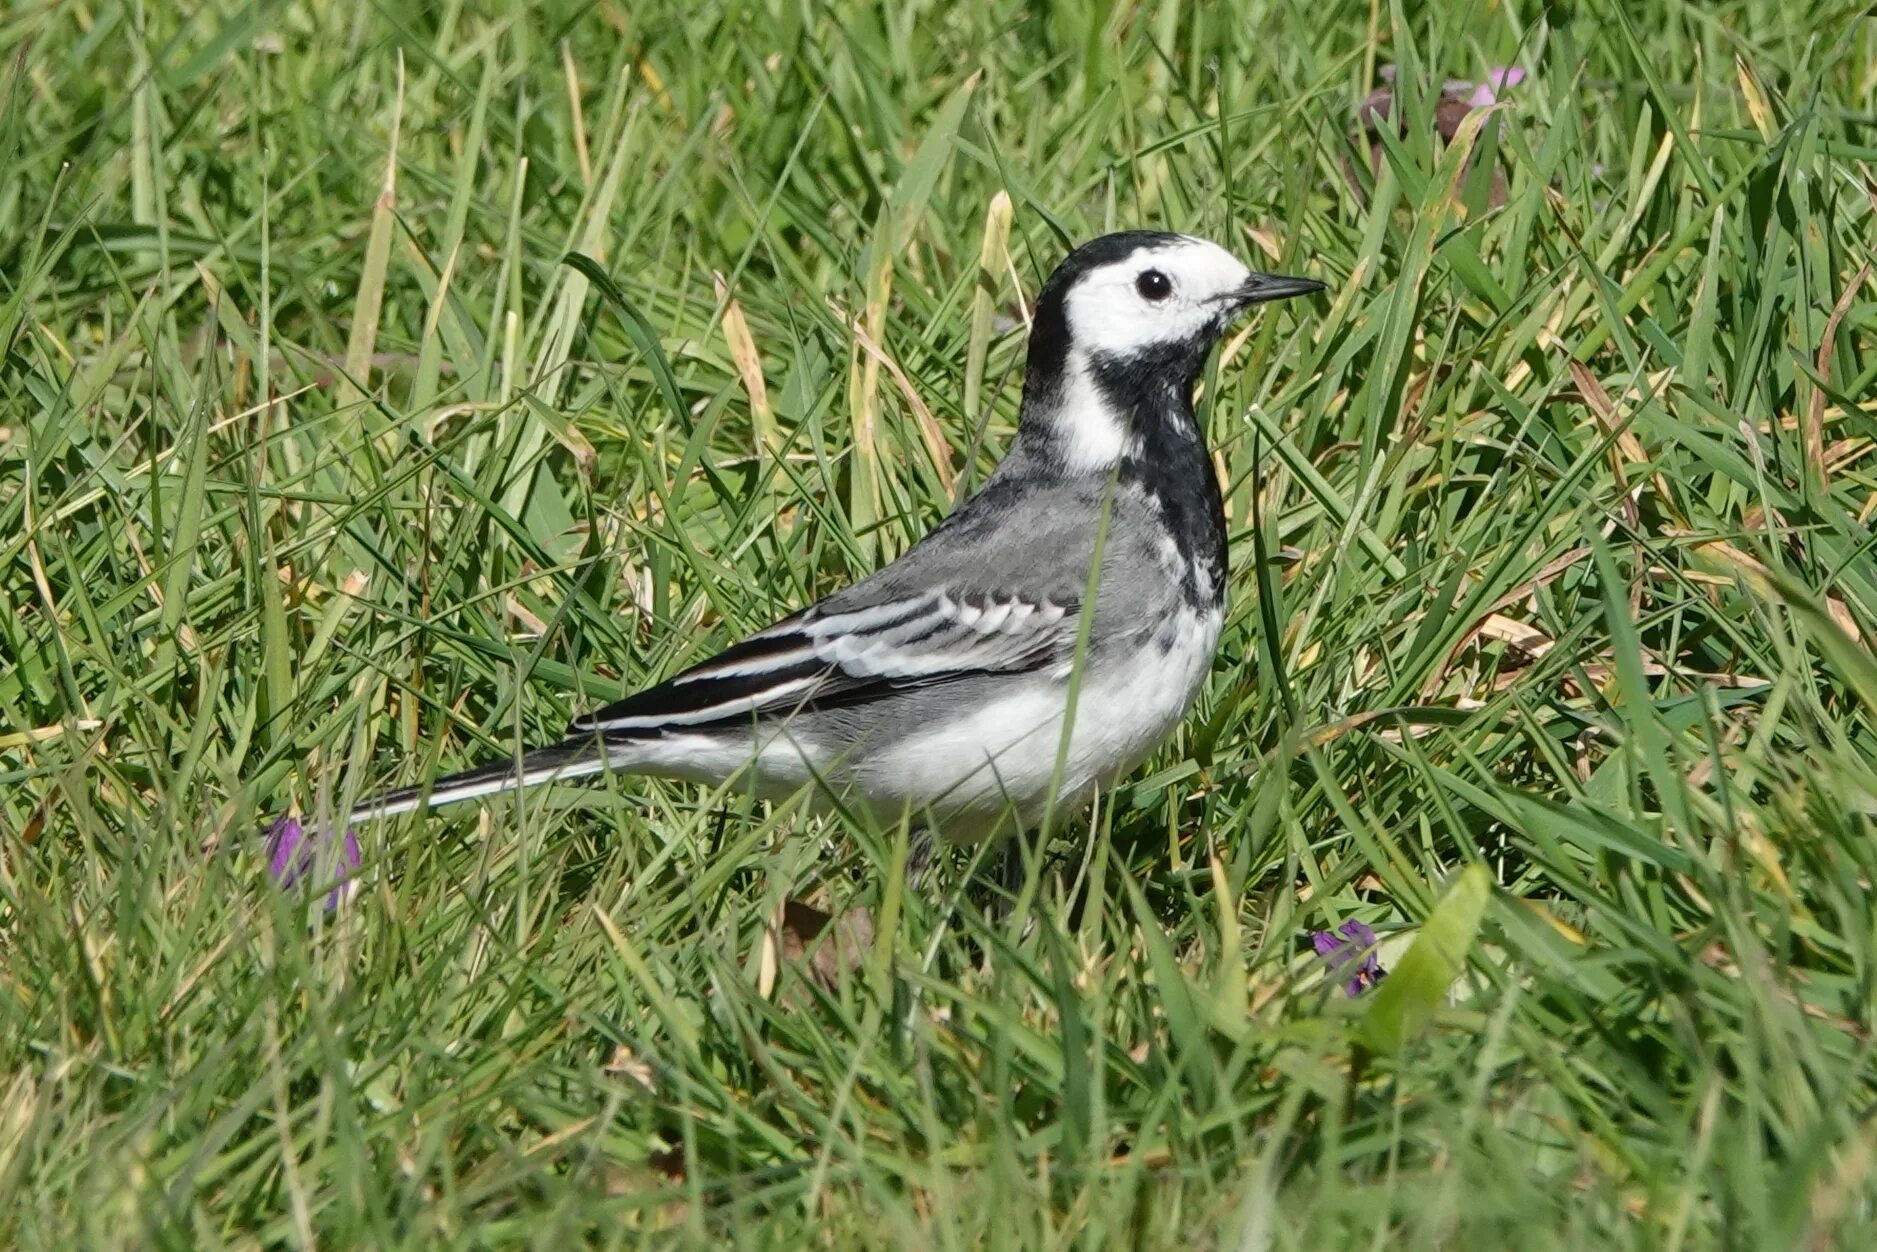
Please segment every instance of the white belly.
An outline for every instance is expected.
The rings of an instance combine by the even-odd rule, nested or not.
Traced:
[[[1208,674],[1221,626],[1218,612],[1185,612],[1170,632],[1170,647],[1147,644],[1132,662],[1084,674],[1064,751],[1064,736],[1070,681],[1044,685],[1033,676],[1012,678],[1011,694],[865,758],[849,774],[852,784],[883,814],[896,815],[909,804],[916,814],[929,809],[939,818],[945,838],[979,838],[1010,810],[1026,821],[1039,817],[1053,793],[1061,807],[1074,806],[1134,768],[1160,744],[1184,716]]]
[[[1161,744],[1187,712],[1209,672],[1222,624],[1218,611],[1184,611],[1162,637],[1169,643],[1148,642],[1126,663],[1117,659],[1085,673],[1077,693],[1073,723],[1064,748],[1069,676],[1011,675],[1007,693],[970,710],[949,710],[942,721],[891,744],[846,745],[798,743],[786,725],[775,727],[759,745],[747,736],[672,733],[622,752],[611,767],[713,784],[740,776],[765,798],[782,799],[813,787],[825,802],[829,785],[864,800],[880,821],[896,822],[908,811],[916,822],[931,813],[948,841],[970,841],[1007,827],[1012,812],[1027,825],[1040,817],[1053,793],[1060,809],[1072,809],[1134,768]]]

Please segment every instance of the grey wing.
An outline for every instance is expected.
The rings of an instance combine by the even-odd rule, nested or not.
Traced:
[[[900,690],[985,674],[1017,672],[1067,663],[1072,657],[1093,545],[1094,507],[1082,492],[1057,499],[1053,491],[1005,491],[994,481],[895,563],[661,684],[577,719],[569,734],[633,735],[864,703]]]
[[[671,679],[574,721],[568,733],[635,734],[863,703],[895,691],[978,674],[1020,671],[1054,663],[1073,649],[1078,619],[1074,604],[944,589],[859,604],[826,604],[789,618]]]

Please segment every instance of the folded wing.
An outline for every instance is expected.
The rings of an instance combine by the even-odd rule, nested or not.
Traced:
[[[904,688],[946,682],[971,674],[1022,672],[1066,660],[1072,655],[1079,614],[1075,605],[987,592],[963,592],[953,589],[858,604],[851,599],[828,602],[787,619],[662,684],[573,721],[568,734],[633,735],[761,718],[783,718],[810,711],[863,703]]]

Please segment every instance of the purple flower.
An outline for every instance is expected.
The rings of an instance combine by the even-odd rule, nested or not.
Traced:
[[[270,874],[282,889],[290,889],[316,868],[320,868],[328,838],[316,829],[310,831],[298,818],[285,817],[274,823],[267,834],[267,850]],[[337,882],[325,901],[328,912],[337,908],[356,890],[356,881],[352,876],[363,859],[355,831],[347,828],[339,849],[335,875]]]
[[[1504,94],[1524,81],[1527,72],[1520,67],[1490,66],[1483,82],[1457,79],[1444,79],[1439,96],[1433,102],[1433,130],[1442,140],[1451,144],[1469,113],[1500,103]],[[1367,146],[1372,175],[1379,176],[1385,154],[1380,131],[1390,126],[1403,138],[1407,137],[1406,118],[1397,111],[1395,93],[1398,75],[1395,66],[1383,64],[1376,71],[1381,84],[1358,104],[1355,115]],[[1493,207],[1504,205],[1506,197],[1505,172],[1495,166],[1489,200]],[[1352,168],[1345,161],[1345,177],[1357,195],[1365,194]],[[1498,133],[1506,133],[1503,121]]]
[[[1486,82],[1478,84],[1457,84],[1463,88],[1471,88],[1468,104],[1473,108],[1486,108],[1498,102],[1499,94],[1522,83],[1526,71],[1517,67],[1494,67],[1488,71]],[[1456,84],[1448,84],[1450,88]]]
[[[1472,79],[1448,79],[1440,85],[1440,99],[1434,100],[1434,128],[1448,144],[1460,128],[1460,120],[1474,109],[1488,109],[1500,101],[1505,93],[1524,81],[1524,70],[1514,66],[1491,66],[1485,83],[1473,83]],[[1382,66],[1375,71],[1382,83],[1355,107],[1355,117],[1371,135],[1381,126],[1381,120],[1395,112],[1395,66]]]
[[[1351,918],[1334,931],[1318,931],[1313,934],[1313,944],[1316,951],[1325,961],[1332,974],[1347,974],[1345,987],[1348,996],[1353,998],[1382,979],[1386,972],[1380,967],[1377,955],[1378,940],[1373,931],[1363,922]],[[1346,969],[1352,962],[1357,962],[1353,970]]]

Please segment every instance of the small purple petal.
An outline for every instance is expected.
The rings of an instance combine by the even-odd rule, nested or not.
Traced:
[[[324,841],[317,832],[312,832],[297,818],[288,817],[278,820],[270,829],[266,839],[270,874],[282,889],[291,889],[315,868]],[[326,906],[328,912],[337,908],[357,889],[354,876],[362,861],[362,852],[355,830],[347,829],[340,844],[335,886],[328,896]]]
[[[1373,948],[1377,942],[1376,936],[1369,926],[1357,919],[1349,919],[1337,929],[1342,936],[1363,949]]]
[[[1384,977],[1376,952],[1377,939],[1372,929],[1359,920],[1349,919],[1334,931],[1318,931],[1313,934],[1313,945],[1318,954],[1323,957],[1331,973],[1347,973],[1346,994],[1352,999]],[[1344,970],[1352,962],[1356,963],[1354,970]]]
[[[1525,76],[1525,71],[1517,67],[1495,67],[1488,72],[1486,81],[1473,88],[1468,103],[1473,108],[1488,107],[1498,102],[1500,93],[1521,83]]]
[[[305,833],[303,825],[297,818],[287,817],[279,820],[271,827],[268,836],[269,871],[274,880],[284,888],[292,886],[304,872],[306,865]]]

